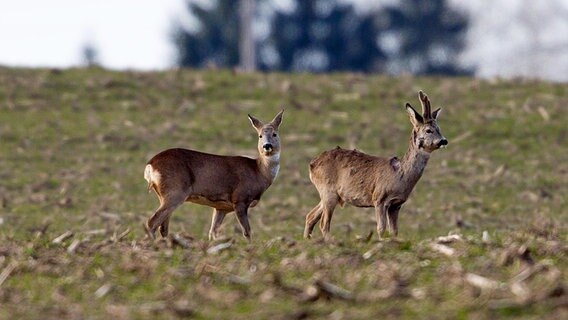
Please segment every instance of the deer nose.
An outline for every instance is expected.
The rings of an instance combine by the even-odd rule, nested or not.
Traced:
[[[444,138],[439,142],[439,146],[444,146],[448,145],[448,143],[447,139]]]
[[[273,147],[271,144],[264,144],[263,147],[264,150],[268,151],[272,151]]]

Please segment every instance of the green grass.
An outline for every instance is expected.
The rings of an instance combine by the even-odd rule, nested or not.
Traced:
[[[568,141],[566,85],[526,80],[482,80],[467,78],[429,78],[370,76],[354,74],[237,74],[227,71],[116,72],[99,69],[74,69],[64,70],[0,68],[0,318],[62,318],[115,319],[193,317],[198,319],[393,318],[417,319],[519,318],[534,319],[566,317],[568,254]],[[206,241],[211,209],[190,204],[180,207],[172,217],[171,232],[189,241],[189,248],[179,247],[171,237],[153,242],[145,239],[142,224],[159,205],[154,194],[148,194],[142,175],[145,162],[154,154],[168,147],[186,147],[214,153],[256,155],[256,135],[246,117],[248,112],[267,122],[284,106],[286,110],[281,130],[283,145],[281,173],[257,207],[251,210],[252,243],[245,242],[232,215],[225,220],[223,231],[233,246],[214,255],[206,251],[219,243]],[[438,123],[450,143],[449,148],[434,153],[421,180],[400,213],[400,239],[377,241],[373,209],[338,208],[334,216],[331,241],[323,242],[318,229],[310,242],[302,239],[305,214],[320,200],[307,175],[307,163],[321,151],[340,145],[383,156],[405,153],[411,127],[403,108],[405,101],[419,107],[417,91],[423,89],[435,105],[444,107]],[[538,271],[520,283],[525,293],[511,289],[513,279],[531,265],[521,253],[524,245]],[[450,233],[461,234],[461,240],[447,244],[455,253],[449,257],[432,248],[437,237]],[[466,281],[470,272],[501,283],[497,288],[481,288]],[[333,284],[349,292],[351,299],[346,301],[318,287],[321,282]],[[51,241],[68,230],[74,235],[57,245]],[[490,242],[481,241],[483,230],[489,232]],[[122,239],[117,236],[130,229]]]

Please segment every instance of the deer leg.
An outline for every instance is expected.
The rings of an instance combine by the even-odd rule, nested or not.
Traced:
[[[167,216],[167,217],[162,224],[160,224],[158,228],[162,237],[167,237],[169,232],[169,226],[170,216]],[[164,204],[164,199],[160,193],[159,193],[157,188],[155,186],[154,189],[160,201],[160,206],[161,208]]]
[[[334,210],[338,202],[337,196],[333,196],[324,200],[322,198],[322,211],[323,216],[320,222],[320,229],[325,239],[328,239],[331,225],[331,221]]]
[[[218,238],[218,230],[222,223],[226,215],[230,211],[217,210],[219,209],[214,209],[211,225],[209,233],[209,240],[214,240]]]
[[[304,238],[307,239],[311,238],[311,235],[313,230],[315,226],[321,218],[323,213],[322,206],[321,202],[309,212],[306,217],[306,221],[304,233]]]
[[[146,221],[145,226],[146,231],[150,238],[155,238],[155,233],[157,229],[161,226],[166,228],[159,230],[163,236],[165,231],[166,235],[167,235],[169,220],[169,218],[174,210],[179,206],[184,203],[185,197],[179,196],[166,199],[162,201],[160,206],[154,214]]]
[[[235,209],[236,213],[237,219],[241,227],[243,235],[250,243],[251,240],[251,232],[249,223],[248,218],[248,206],[244,205],[240,205]]]
[[[160,234],[164,237],[164,238],[168,236],[169,230],[169,226],[170,216],[167,216],[167,217],[164,221],[159,227]]]
[[[395,237],[398,235],[398,227],[397,222],[398,218],[398,214],[400,210],[401,206],[399,205],[390,205],[388,209],[387,215],[388,219],[388,226],[390,234]]]
[[[379,203],[375,205],[375,211],[377,223],[377,231],[379,235],[379,239],[383,238],[385,233],[387,220],[387,210],[386,206],[382,203]]]

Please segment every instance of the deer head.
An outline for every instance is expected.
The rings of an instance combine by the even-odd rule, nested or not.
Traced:
[[[442,147],[447,146],[448,142],[446,138],[443,136],[437,123],[437,119],[441,111],[441,107],[431,112],[431,105],[427,96],[421,90],[419,93],[419,98],[421,102],[423,112],[421,116],[409,103],[406,103],[406,109],[410,118],[410,120],[413,126],[413,134],[412,139],[414,146],[421,150],[425,151],[429,153]]]
[[[265,124],[261,121],[257,119],[249,114],[248,117],[252,125],[256,130],[258,134],[258,150],[261,156],[268,157],[278,156],[280,152],[280,140],[278,132],[279,127],[282,121],[282,117],[284,110],[281,110],[270,123]]]

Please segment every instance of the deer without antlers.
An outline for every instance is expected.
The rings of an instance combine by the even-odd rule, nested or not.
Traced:
[[[305,224],[304,237],[310,238],[315,225],[321,218],[320,227],[325,239],[329,236],[331,220],[335,207],[340,204],[348,203],[358,207],[375,207],[378,236],[384,237],[387,221],[390,234],[397,237],[398,231],[397,221],[400,208],[405,203],[414,187],[422,175],[423,171],[427,164],[431,152],[448,144],[447,139],[443,136],[437,123],[437,119],[440,113],[440,107],[432,112],[429,99],[421,90],[418,95],[422,105],[423,114],[421,115],[407,102],[406,109],[413,127],[408,150],[402,159],[395,157],[388,158],[372,156],[355,150],[346,150],[339,147],[324,152],[310,162],[309,170],[310,178],[319,193],[321,200],[307,215]]]
[[[264,124],[253,116],[248,115],[249,120],[258,133],[258,149],[260,156],[256,159],[240,156],[225,156],[210,154],[192,150],[178,148],[165,150],[154,156],[145,167],[144,177],[148,182],[149,190],[153,189],[159,198],[160,206],[144,225],[147,233],[152,239],[158,227],[163,238],[168,235],[170,216],[175,209],[186,201],[208,206],[214,208],[209,235],[209,239],[216,239],[223,220],[228,213],[235,212],[245,238],[250,241],[251,232],[248,217],[248,209],[256,205],[264,192],[268,189],[278,174],[280,161],[280,140],[278,132],[282,119],[283,109],[276,116],[270,123]]]

